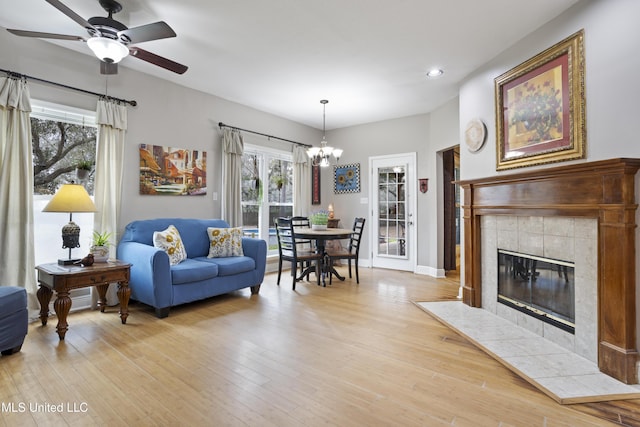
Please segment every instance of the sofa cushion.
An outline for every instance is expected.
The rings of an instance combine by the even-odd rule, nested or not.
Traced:
[[[256,267],[255,259],[245,256],[240,256],[238,257],[210,258],[203,257],[197,258],[195,260],[212,264],[217,266],[218,270],[218,276],[230,276],[241,273],[254,270]]]
[[[137,242],[153,246],[153,233],[166,228],[170,225],[174,225],[178,230],[188,257],[191,258],[205,256],[209,253],[210,242],[207,236],[207,227],[229,227],[228,223],[219,219],[166,218],[158,218],[154,219],[139,220],[129,223],[126,227],[122,237],[121,242]]]
[[[153,245],[158,248],[164,250],[168,254],[171,266],[178,264],[187,258],[187,256],[180,234],[174,225],[169,225],[164,231],[155,231],[153,234]]]
[[[176,265],[171,266],[172,280],[172,284],[175,285],[185,284],[213,278],[219,275],[219,268],[217,264],[209,263],[191,259],[187,259]]]
[[[208,258],[232,257],[244,255],[242,247],[242,241],[243,231],[241,227],[231,228],[224,228],[208,227],[207,232],[210,242]]]

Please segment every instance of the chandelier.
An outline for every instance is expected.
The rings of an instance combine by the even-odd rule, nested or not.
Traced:
[[[326,108],[326,104],[330,101],[326,100],[321,100],[320,103],[323,104],[323,137],[319,147],[314,146],[307,149],[307,154],[312,160],[314,166],[328,167],[330,164],[329,160],[332,154],[336,159],[337,162],[344,151],[341,149],[335,149],[327,145],[325,128],[326,120],[325,114]]]

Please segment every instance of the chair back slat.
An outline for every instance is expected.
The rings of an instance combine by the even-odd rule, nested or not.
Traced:
[[[290,256],[295,257],[296,253],[296,249],[295,236],[293,232],[293,226],[291,218],[280,217],[275,219],[276,233],[279,247],[279,251],[281,255],[286,255]]]
[[[353,228],[353,232],[350,239],[349,246],[349,252],[355,251],[356,254],[359,253],[360,242],[361,242],[363,230],[365,222],[365,218],[357,217],[359,218],[355,218]]]

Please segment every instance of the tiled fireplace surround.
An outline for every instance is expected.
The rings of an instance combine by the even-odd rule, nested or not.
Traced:
[[[488,215],[481,218],[482,288],[482,308],[487,310],[535,333],[596,363],[598,358],[597,345],[597,306],[597,220],[592,218],[493,216]],[[575,334],[568,333],[557,327],[497,302],[497,249],[503,249],[575,263]]]
[[[464,269],[463,302],[473,307],[481,307],[524,327],[598,364],[601,371],[628,384],[638,384],[638,358],[636,328],[636,228],[637,206],[635,199],[636,173],[640,167],[640,159],[612,159],[459,182],[464,191]],[[497,303],[497,248],[575,262],[576,324],[574,335]]]

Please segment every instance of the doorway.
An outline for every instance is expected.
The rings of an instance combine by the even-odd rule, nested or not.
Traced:
[[[372,226],[370,227],[372,254],[372,266],[376,267],[415,272],[416,266],[416,228],[414,224],[414,214],[416,210],[416,187],[415,183],[416,153],[394,155],[369,158],[370,168],[372,176],[371,195],[370,199],[372,208],[370,222]]]
[[[460,192],[459,185],[454,183],[460,179],[460,159],[459,146],[447,150],[442,152],[443,172],[442,183],[443,181],[443,216],[444,220],[443,227],[444,232],[443,247],[443,255],[444,253],[443,266],[447,278],[459,278],[460,274]]]

